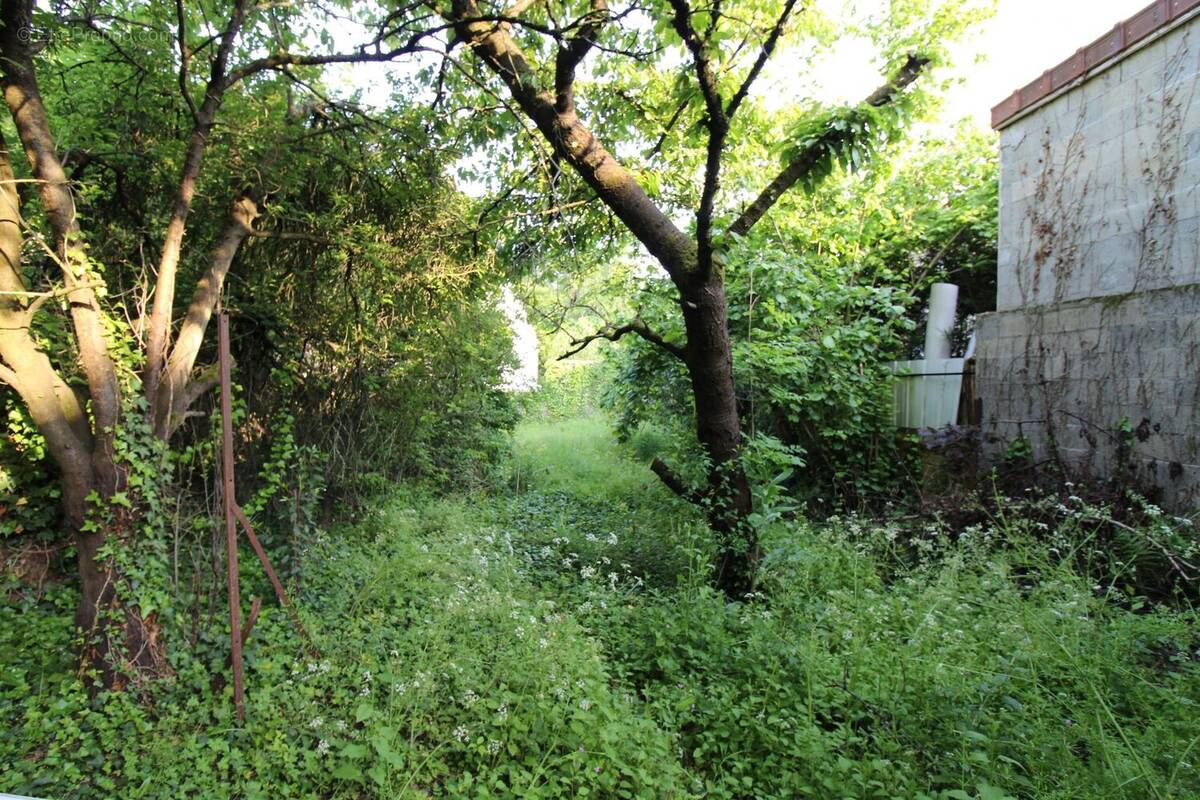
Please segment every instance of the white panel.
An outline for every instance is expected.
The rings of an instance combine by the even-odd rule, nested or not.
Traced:
[[[940,428],[956,423],[965,359],[957,358],[892,362],[892,372],[897,376],[894,391],[895,403],[894,420],[898,428]]]

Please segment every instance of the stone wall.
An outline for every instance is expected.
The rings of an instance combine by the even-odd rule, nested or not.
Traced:
[[[1102,479],[1117,470],[1134,471],[1140,481],[1161,486],[1166,504],[1184,511],[1200,505],[1200,24],[1194,17],[1013,121],[1001,130],[1001,207],[997,312],[979,319],[976,390],[982,399],[985,454],[994,460],[1020,436],[1032,444],[1037,461],[1053,462],[1078,475]]]

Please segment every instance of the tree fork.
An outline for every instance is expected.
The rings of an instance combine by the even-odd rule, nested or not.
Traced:
[[[98,553],[111,534],[126,540],[134,525],[123,511],[104,528],[87,530],[85,524],[93,492],[106,502],[125,486],[126,474],[116,457],[114,438],[121,411],[120,389],[104,329],[103,313],[88,275],[90,269],[71,191],[40,96],[30,43],[21,36],[32,24],[33,3],[28,0],[1,0],[0,5],[0,67],[4,97],[37,185],[39,197],[55,238],[55,258],[61,270],[93,418],[90,424],[80,411],[80,403],[37,348],[24,342],[35,306],[23,309],[6,303],[4,316],[18,324],[5,337],[3,357],[10,367],[18,390],[30,409],[60,470],[64,531],[76,544],[80,579],[80,602],[75,619],[84,634],[83,661],[97,672],[104,686],[121,686],[128,670],[138,677],[156,675],[167,669],[155,619],[142,617],[136,607],[122,605],[116,589],[122,578]],[[21,222],[6,146],[0,171],[7,182],[1,224],[8,280],[20,281],[19,265]]]
[[[649,197],[635,179],[578,118],[570,105],[561,111],[556,98],[570,95],[569,73],[561,70],[555,92],[538,88],[538,78],[523,52],[504,27],[480,20],[478,6],[471,0],[455,0],[453,14],[459,39],[464,42],[504,81],[516,101],[562,158],[569,163],[666,270],[677,287],[687,335],[684,355],[692,386],[698,439],[710,461],[708,517],[722,544],[717,585],[735,599],[747,593],[756,564],[757,544],[747,522],[752,506],[749,484],[740,462],[741,434],[732,369],[732,349],[727,325],[723,273],[721,269],[701,269],[697,242],[681,231]],[[573,53],[574,64],[583,57]]]

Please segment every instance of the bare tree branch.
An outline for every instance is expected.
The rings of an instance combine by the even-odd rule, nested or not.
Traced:
[[[591,0],[591,11],[585,16],[577,34],[572,37],[565,46],[559,48],[556,56],[555,71],[555,106],[559,113],[574,111],[574,93],[573,89],[576,69],[593,46],[597,35],[608,18],[608,9],[607,0]]]
[[[704,492],[696,490],[690,487],[661,459],[655,458],[649,467],[673,493],[697,505],[701,505],[708,499],[708,495]]]
[[[685,98],[677,107],[666,123],[663,124],[661,133],[653,146],[645,154],[645,159],[650,160],[660,152],[668,137],[671,131],[689,105],[689,98]]]
[[[247,0],[234,0],[228,20],[220,35],[216,53],[213,59],[203,101],[196,112],[160,256],[152,306],[147,329],[146,363],[144,371],[145,394],[152,412],[158,405],[159,384],[166,360],[173,313],[176,277],[185,232],[206,147],[228,85],[227,76],[229,61],[247,14]]]
[[[266,238],[275,239],[283,241],[305,241],[319,244],[332,245],[337,243],[328,238],[300,231],[268,231],[252,230],[246,235],[253,238]]]
[[[752,85],[773,53],[796,4],[797,0],[786,0],[778,20],[765,41],[757,58],[743,82],[726,108],[726,116],[732,118],[748,94]]]
[[[599,332],[581,339],[571,339],[571,349],[557,359],[564,360],[582,351],[593,342],[601,339],[616,342],[626,335],[632,333],[637,335],[674,356],[682,360],[686,359],[686,347],[675,344],[666,340],[659,334],[651,329],[647,325],[639,316],[630,322],[620,326],[606,325]]]
[[[198,121],[198,110],[188,87],[189,71],[189,63],[193,54],[187,43],[186,15],[184,7],[183,0],[176,0],[177,31],[178,45],[180,53],[180,65],[178,73],[178,81],[180,93],[188,107],[194,123]]]
[[[686,0],[669,0],[674,12],[672,24],[692,56],[694,69],[706,108],[705,125],[709,132],[706,150],[705,172],[700,204],[696,214],[698,267],[701,278],[705,279],[711,273],[713,264],[712,225],[716,196],[719,190],[719,176],[722,157],[729,128],[729,122],[705,43],[698,36],[691,22],[692,11]]]
[[[254,60],[230,72],[227,88],[232,87],[246,78],[263,71],[276,70],[290,66],[319,66],[346,63],[365,63],[390,61],[402,55],[418,52],[420,41],[450,27],[448,25],[416,33],[403,45],[386,50],[366,51],[329,54],[312,54],[280,53]]]
[[[713,121],[724,121],[725,112],[710,58],[706,50],[706,43],[700,39],[691,22],[692,10],[686,0],[669,0],[673,11],[672,24],[676,32],[680,36],[693,59],[693,65],[702,94],[705,100],[706,108]]]
[[[250,61],[230,72],[225,88],[230,88],[245,79],[260,72],[292,66],[319,66],[335,64],[383,62],[425,50],[425,40],[455,28],[462,22],[489,23],[494,27],[518,25],[534,30],[558,40],[571,30],[580,29],[572,40],[580,38],[594,40],[595,31],[588,33],[594,25],[598,29],[595,13],[590,13],[574,23],[562,28],[556,28],[520,18],[519,13],[527,9],[525,5],[517,4],[517,13],[510,13],[511,9],[501,14],[472,13],[462,20],[453,20],[441,25],[424,27],[411,33],[403,43],[390,48],[379,47],[380,43],[389,36],[399,35],[399,30],[381,31],[372,42],[352,52],[307,54],[281,52]],[[604,5],[603,18],[607,18],[606,3],[601,0],[593,0],[593,6]]]

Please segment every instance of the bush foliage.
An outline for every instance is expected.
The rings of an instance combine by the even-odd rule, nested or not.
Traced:
[[[783,498],[821,510],[872,505],[907,494],[915,471],[908,439],[893,428],[890,360],[906,359],[922,332],[923,296],[931,283],[949,279],[963,284],[961,313],[967,320],[994,301],[996,195],[990,139],[965,132],[953,140],[919,140],[898,158],[878,160],[860,174],[843,173],[807,194],[788,198],[776,230],[731,243],[725,254],[730,333],[734,339],[734,367],[751,468],[762,500],[769,506]],[[647,342],[634,341],[610,351],[616,373],[604,396],[624,438],[649,425],[673,434],[675,455],[689,452],[692,400],[685,367],[675,359]],[[682,341],[668,284],[655,278],[642,282],[636,293],[641,316],[670,340]],[[688,456],[694,478],[699,481],[698,454]]]

